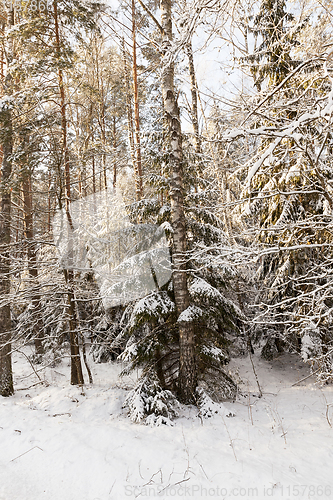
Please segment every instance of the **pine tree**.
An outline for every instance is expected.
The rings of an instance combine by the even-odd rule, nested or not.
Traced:
[[[3,396],[9,396],[14,393],[11,358],[11,335],[12,331],[10,297],[10,266],[11,220],[11,182],[12,168],[13,134],[12,111],[14,102],[13,89],[13,79],[9,68],[14,58],[14,49],[13,40],[10,31],[14,25],[14,11],[11,3],[7,10],[7,16],[5,30],[6,43],[4,52],[6,55],[6,75],[3,84],[4,94],[0,102],[1,135],[2,153],[1,188],[0,240],[1,249],[0,280],[0,290],[2,303],[0,305],[0,394]]]
[[[68,121],[64,72],[72,66],[74,55],[71,45],[74,41],[62,40],[59,28],[60,19],[64,20],[64,25],[89,29],[93,27],[96,8],[75,1],[71,6],[59,2],[53,5],[53,10],[17,10],[15,17],[20,20],[18,29],[10,34],[9,43],[14,40],[17,57],[7,73],[6,91],[8,95],[5,102],[18,103],[16,107],[6,105],[2,107],[2,116],[5,123],[3,136],[4,140],[3,182],[5,182],[6,200],[2,214],[6,214],[6,221],[9,221],[8,200],[8,188],[12,185],[13,193],[20,194],[21,184],[23,182],[26,247],[28,255],[28,270],[31,278],[29,286],[23,279],[24,285],[18,294],[20,302],[15,309],[15,313],[19,314],[17,325],[18,338],[20,342],[34,338],[38,353],[42,353],[41,337],[48,331],[47,326],[42,324],[39,308],[45,305],[38,290],[37,276],[38,258],[33,233],[33,211],[42,200],[34,202],[31,195],[33,189],[43,176],[37,166],[42,166],[48,154],[50,169],[54,168],[55,177],[59,188],[57,193],[60,204],[71,199],[70,156],[67,127]],[[69,321],[72,353],[72,383],[83,384],[83,378],[78,349],[80,331],[74,294],[75,285],[71,275],[71,269],[65,271],[67,281],[68,303],[65,318]],[[24,276],[26,266],[15,259],[15,271]],[[2,322],[8,336],[11,330],[8,326],[10,317],[6,307],[7,321]],[[15,111],[15,128],[11,127],[13,111]],[[9,336],[6,340],[6,349],[10,351]],[[16,232],[17,236],[23,228],[19,223]],[[6,47],[8,56],[13,58],[12,52]],[[37,230],[40,235],[44,229],[40,225]],[[7,227],[7,240],[10,235],[10,226]],[[18,108],[24,109],[25,113],[18,113]],[[15,101],[11,98],[15,89]],[[62,301],[63,292],[58,296]],[[80,31],[76,32],[80,40]],[[15,173],[11,167],[15,165]],[[60,286],[64,287],[63,281]]]

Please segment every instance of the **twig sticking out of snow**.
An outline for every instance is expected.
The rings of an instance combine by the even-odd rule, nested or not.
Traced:
[[[36,448],[37,448],[41,451],[44,451],[38,446],[34,446],[34,447],[25,452],[11,460],[9,461],[12,462],[17,459],[23,456],[31,451]]]
[[[42,382],[41,378],[34,367],[33,364],[29,358],[23,351],[19,350],[17,350],[18,353],[23,355],[26,358],[30,365],[36,376],[39,380],[41,382]]]
[[[319,367],[319,368],[305,377],[292,384],[291,387],[292,387],[299,384],[300,383],[306,380],[320,371],[321,367]]]
[[[255,377],[259,391],[259,397],[260,399],[263,395],[259,381],[258,377],[253,361],[252,355],[250,349],[249,351],[249,355],[252,367]]]
[[[325,400],[326,406],[326,414],[325,412],[326,419],[330,427],[332,428],[332,424],[329,417],[329,410],[332,405],[333,407],[333,403],[329,403],[328,404],[327,399],[323,391],[321,391],[323,396]]]
[[[16,391],[22,391],[29,390],[31,388],[41,384],[43,385],[44,383],[47,387],[48,384],[45,384],[45,381],[41,381],[36,383],[35,383],[31,385],[28,387],[21,388],[17,388]]]

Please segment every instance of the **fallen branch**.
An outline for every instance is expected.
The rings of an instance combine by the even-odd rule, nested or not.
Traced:
[[[34,446],[34,447],[25,452],[11,460],[10,462],[11,462],[23,456],[31,451],[36,448],[37,448],[42,451],[43,451],[40,447],[36,446]]]
[[[298,381],[291,385],[292,388],[294,386],[309,378],[315,374],[320,371],[321,367],[319,368],[307,376]]]

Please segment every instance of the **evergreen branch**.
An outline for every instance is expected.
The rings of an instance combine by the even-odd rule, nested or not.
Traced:
[[[315,61],[325,60],[325,58],[323,57],[319,57],[314,59],[309,59],[305,61],[296,67],[293,71],[289,73],[285,79],[270,93],[257,105],[257,107],[248,114],[241,124],[240,127],[242,127],[251,116],[256,113],[257,110],[264,104],[282,88],[292,77],[304,67],[309,64],[314,62]]]

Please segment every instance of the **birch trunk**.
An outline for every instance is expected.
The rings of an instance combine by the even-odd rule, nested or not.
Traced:
[[[173,233],[173,280],[175,299],[178,316],[189,307],[189,296],[187,284],[186,263],[186,252],[187,248],[184,208],[181,129],[179,110],[174,89],[174,64],[169,52],[172,40],[171,0],[161,0],[160,6],[163,34],[163,41],[162,90],[165,113],[170,140],[171,189],[170,193],[171,201]],[[180,364],[179,369],[179,397],[185,403],[192,403],[196,400],[194,395],[197,382],[197,369],[195,353],[194,323],[187,321],[180,321],[179,327]]]

